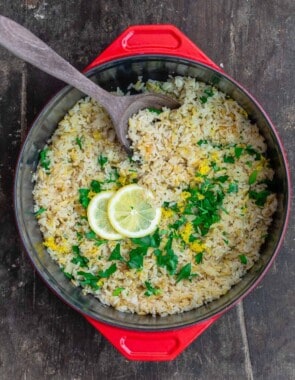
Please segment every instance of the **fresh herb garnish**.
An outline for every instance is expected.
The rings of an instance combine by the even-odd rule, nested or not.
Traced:
[[[95,245],[98,246],[99,246],[107,242],[106,240],[101,239],[100,240],[97,236],[94,231],[91,230],[91,231],[85,233],[85,235],[86,239],[93,240],[95,241]]]
[[[200,139],[197,143],[199,146],[204,145],[208,143],[208,141],[204,139]]]
[[[40,159],[40,163],[41,167],[43,167],[47,173],[50,169],[50,164],[51,164],[50,160],[48,156],[49,148],[43,148],[45,149],[41,150],[39,155]]]
[[[114,296],[119,296],[124,289],[125,291],[125,288],[123,287],[118,287],[115,289],[114,290],[112,294]]]
[[[108,161],[108,158],[102,155],[101,154],[98,158],[98,162],[101,168],[102,170]]]
[[[112,251],[110,256],[108,260],[115,260],[124,261],[124,258],[122,256],[120,251],[121,249],[120,243],[117,243],[115,247]]]
[[[195,257],[195,262],[198,264],[202,263],[203,259],[203,252],[200,252],[196,254]]]
[[[87,267],[88,265],[89,260],[84,256],[82,255],[81,254],[79,246],[72,246],[72,250],[75,255],[75,257],[70,261],[74,264],[78,264],[81,267]]]
[[[155,233],[152,235],[148,235],[144,237],[140,238],[131,238],[131,241],[135,244],[141,247],[145,247],[146,248],[151,247],[155,248],[159,247],[160,243],[160,239],[159,230],[157,229]]]
[[[174,222],[174,223],[169,225],[169,228],[176,229],[178,229],[187,222],[187,219],[183,216],[181,217]]]
[[[37,217],[39,216],[46,211],[47,209],[43,207],[41,207],[33,214]]]
[[[222,170],[218,165],[216,162],[212,161],[210,164],[210,165],[213,169],[214,172],[218,172],[218,171]]]
[[[240,147],[235,147],[234,151],[235,155],[236,158],[240,158],[240,157],[242,154],[244,150],[244,148]]]
[[[255,200],[255,204],[259,206],[264,206],[265,203],[267,198],[271,193],[270,191],[266,190],[258,191],[250,190],[249,193],[249,198]]]
[[[213,90],[211,89],[213,88],[207,88],[204,90],[204,94],[206,95],[200,97],[200,100],[202,104],[206,103],[209,97],[212,97],[214,94]]]
[[[117,267],[115,262],[114,264],[110,265],[110,267],[103,271],[104,270],[100,270],[98,273],[98,276],[101,278],[109,278],[115,271],[116,273]]]
[[[257,161],[261,159],[261,153],[257,152],[255,149],[254,150],[252,146],[247,146],[245,149],[246,152],[250,155],[256,156],[255,157],[255,161]]]
[[[82,271],[78,271],[77,274],[84,277],[84,280],[80,281],[80,284],[83,286],[89,285],[92,289],[97,290],[101,287],[98,284],[98,280],[99,282],[100,278],[99,276],[96,276],[91,273]]]
[[[152,107],[149,107],[148,110],[150,112],[158,114],[158,115],[162,113],[162,110],[161,109],[157,109]]]
[[[88,195],[90,191],[90,190],[86,188],[81,188],[77,191],[79,191],[79,201],[83,208],[87,208],[90,201],[89,197],[88,199]]]
[[[109,178],[105,181],[108,183],[116,182],[118,180],[119,176],[120,176],[117,168],[112,168],[112,170],[109,174]]]
[[[223,183],[227,181],[229,177],[228,175],[222,175],[224,176],[220,176],[216,178],[216,181]]]
[[[204,92],[208,97],[212,97],[214,94],[213,90],[211,89],[213,88],[206,88],[204,91]]]
[[[255,183],[257,178],[258,172],[259,171],[255,170],[250,174],[249,178],[249,182],[248,180],[249,185],[251,185]]]
[[[93,192],[98,193],[101,191],[101,184],[100,182],[96,180],[92,180],[90,184],[90,187]]]
[[[148,296],[157,295],[161,293],[161,290],[158,288],[153,287],[150,282],[146,281],[145,280],[145,285],[147,289],[147,290],[144,294],[144,295],[150,297]]]
[[[240,262],[245,265],[246,265],[248,261],[246,256],[244,254],[240,254],[242,255],[239,255]]]
[[[62,268],[62,271],[67,278],[71,280],[74,279],[74,276],[71,274],[67,272],[66,272],[64,268]]]
[[[229,163],[233,164],[235,161],[235,160],[234,156],[230,155],[225,155],[223,158],[223,162],[228,163]]]
[[[184,214],[194,215],[195,217],[192,222],[195,232],[204,236],[207,234],[212,224],[218,222],[220,219],[219,211],[222,205],[223,200],[225,195],[218,185],[215,184],[215,182],[207,178],[204,182],[197,187],[187,189],[192,194],[186,201],[187,203],[185,207]]]
[[[201,96],[200,99],[201,103],[204,104],[207,102],[208,98],[207,96]]]
[[[164,203],[163,201],[163,207],[166,209],[170,209],[175,212],[179,212],[179,209],[176,202],[169,202],[165,201]]]
[[[165,252],[164,254],[160,249],[156,249],[154,252],[155,255],[157,260],[157,265],[162,266],[160,267],[165,267],[170,275],[174,274],[176,270],[178,262],[178,257],[174,252],[172,248],[173,235],[171,233],[164,248]]]
[[[176,282],[177,283],[182,280],[186,279],[191,280],[192,278],[193,277],[198,275],[196,274],[192,274],[191,271],[191,263],[188,263],[182,267],[177,275]]]
[[[139,269],[139,270],[143,268],[143,261],[144,257],[147,253],[148,248],[146,247],[138,247],[134,249],[132,249],[129,253],[129,260],[127,263],[128,267],[132,269]]]
[[[237,193],[238,191],[238,184],[236,183],[230,183],[228,188],[227,193]]]
[[[82,145],[82,139],[78,137],[76,137],[75,141],[78,146],[79,146],[80,150],[83,150]]]

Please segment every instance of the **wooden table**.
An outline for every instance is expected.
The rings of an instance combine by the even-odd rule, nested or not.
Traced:
[[[295,277],[294,214],[281,251],[272,268],[258,288],[241,303],[221,318],[173,362],[129,362],[79,315],[52,294],[34,272],[18,238],[13,212],[13,176],[18,153],[31,123],[47,101],[63,84],[19,60],[1,48],[0,53],[0,171],[0,240],[0,378],[4,380],[77,379],[225,379],[248,379],[287,380],[295,379],[294,289]],[[13,19],[26,26],[79,69],[83,68],[122,31],[130,24],[171,23],[177,26],[227,72],[251,91],[260,101],[277,127],[289,156],[290,168],[294,167],[294,118],[295,58],[294,54],[295,22],[295,4],[293,0],[247,0],[241,1],[219,0],[132,0],[128,1],[114,0],[47,0],[0,0],[0,13]]]

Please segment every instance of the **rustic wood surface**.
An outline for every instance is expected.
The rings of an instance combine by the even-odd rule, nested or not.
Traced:
[[[33,119],[47,101],[63,84],[19,60],[1,48],[0,53],[0,298],[0,380],[81,379],[203,379],[247,379],[288,380],[295,379],[294,285],[295,281],[294,214],[291,218],[289,228],[281,251],[273,266],[258,288],[241,303],[221,318],[173,362],[129,362],[117,352],[115,348],[81,317],[52,294],[36,275],[19,241],[13,214],[13,178],[18,152]],[[216,62],[254,94],[260,101],[277,127],[288,154],[291,170],[294,166],[295,122],[294,118],[295,58],[294,50],[295,28],[295,0],[245,0],[241,1],[219,0],[103,0],[0,0],[0,14],[7,16],[27,27],[76,67],[81,70],[121,32],[130,24],[173,23],[178,27]]]

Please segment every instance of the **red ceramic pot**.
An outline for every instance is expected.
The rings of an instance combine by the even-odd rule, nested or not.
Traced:
[[[52,261],[42,244],[42,237],[36,219],[33,214],[32,173],[36,169],[39,152],[53,132],[57,124],[82,95],[79,91],[69,86],[60,91],[43,109],[34,123],[22,148],[16,170],[14,206],[19,232],[26,250],[34,266],[47,285],[64,301],[80,313],[116,347],[127,358],[135,360],[172,360],[194,339],[198,336],[226,311],[232,307],[250,292],[259,283],[270,267],[281,246],[287,226],[291,196],[290,176],[285,153],[275,128],[258,102],[240,85],[227,75],[184,35],[173,25],[143,25],[129,27],[101,54],[84,70],[88,76],[107,90],[114,90],[118,87],[125,89],[140,76],[145,80],[149,79],[166,80],[169,75],[180,75],[194,77],[201,81],[211,83],[237,101],[257,124],[268,145],[268,153],[275,171],[275,177],[277,185],[278,205],[270,230],[269,237],[261,249],[261,257],[244,278],[223,297],[197,309],[180,314],[163,317],[142,316],[119,312],[112,308],[102,305],[95,297],[83,295],[80,288],[74,287],[63,275],[56,263]]]

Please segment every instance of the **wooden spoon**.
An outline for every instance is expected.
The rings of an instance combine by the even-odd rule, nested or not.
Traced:
[[[144,94],[128,96],[121,96],[113,95],[100,87],[81,73],[55,52],[46,44],[24,27],[4,16],[0,16],[0,44],[9,50],[18,57],[30,63],[39,69],[67,83],[96,100],[107,110],[112,120],[118,139],[128,153],[131,153],[130,142],[127,136],[128,130],[128,119],[140,110],[145,108],[152,107],[159,109],[165,107],[173,109],[179,107],[179,103],[172,98],[159,94]]]

